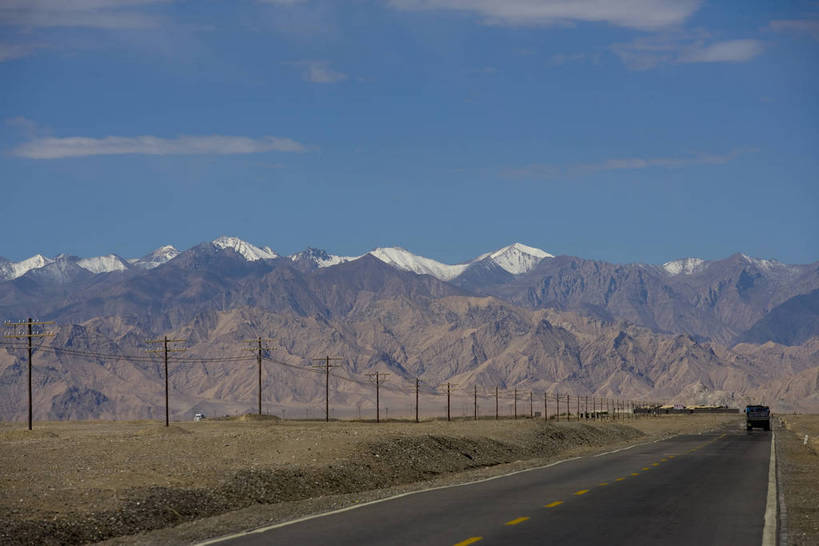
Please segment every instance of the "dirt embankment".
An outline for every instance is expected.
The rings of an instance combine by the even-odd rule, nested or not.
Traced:
[[[783,417],[784,430],[777,434],[778,453],[781,458],[780,466],[785,496],[785,504],[787,508],[787,531],[789,544],[798,545],[819,545],[819,480],[819,415],[796,415]],[[808,440],[804,442],[807,434]]]
[[[391,488],[520,461],[540,461],[672,432],[692,432],[718,423],[711,416],[597,424],[571,423],[548,424],[535,420],[407,423],[334,423],[218,422],[175,425],[167,429],[146,423],[47,424],[32,432],[0,426],[0,465],[11,472],[0,477],[0,543],[79,544],[150,531],[254,506],[297,504],[304,499],[346,497],[342,502],[355,503],[355,493]],[[296,509],[307,512],[321,510],[321,503]]]

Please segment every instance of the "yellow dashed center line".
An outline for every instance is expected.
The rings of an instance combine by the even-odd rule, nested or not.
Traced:
[[[471,537],[463,541],[457,543],[453,546],[468,546],[482,540],[484,537]],[[509,521],[504,524],[507,526],[513,526],[525,522],[531,518],[527,516],[522,516]],[[564,503],[564,501],[554,501],[543,506],[547,508],[554,508]],[[662,458],[659,462],[666,462],[682,454],[676,455],[666,455],[666,458]],[[574,493],[575,496],[581,496],[589,492],[589,489],[582,489]],[[700,449],[711,442],[704,444],[691,449],[687,452],[692,453]],[[614,480],[616,482],[624,481],[627,477],[619,477]],[[607,486],[610,482],[600,482],[599,486]],[[630,476],[638,476],[640,472],[632,472]],[[650,467],[643,467],[641,470],[646,471],[650,470]],[[650,465],[656,467],[661,464],[656,462]],[[720,438],[726,436],[724,433]]]

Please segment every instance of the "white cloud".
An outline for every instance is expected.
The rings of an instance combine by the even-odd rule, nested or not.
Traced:
[[[29,119],[22,116],[17,116],[17,117],[6,119],[5,124],[18,130],[27,138],[32,139],[44,132],[35,121]]]
[[[585,163],[563,166],[548,164],[531,164],[520,167],[502,170],[501,175],[511,178],[532,179],[552,179],[564,176],[578,176],[610,171],[633,170],[640,170],[655,168],[673,169],[699,165],[716,165],[728,163],[740,155],[742,151],[735,150],[726,154],[714,154],[704,153],[681,157],[643,158],[645,157],[615,158],[595,163]]]
[[[703,31],[688,33],[676,33],[656,35],[638,38],[631,42],[614,44],[611,49],[627,67],[633,70],[647,70],[663,64],[713,62],[743,62],[751,60],[763,51],[763,42],[756,40],[748,39],[712,42],[709,34]]]
[[[814,39],[819,40],[819,19],[798,19],[796,20],[775,20],[770,22],[770,28],[776,31],[803,33],[808,35]]]
[[[715,165],[728,163],[739,155],[740,151],[733,151],[727,154],[698,154],[686,157],[643,158],[635,157],[610,159],[600,163],[594,163],[574,165],[568,169],[570,174],[574,173],[578,174],[622,170],[640,170],[650,168],[662,168],[671,169],[699,165]]]
[[[24,57],[31,55],[34,51],[42,46],[35,44],[12,44],[0,43],[0,62],[3,62]]]
[[[55,138],[38,138],[27,142],[15,148],[12,152],[15,156],[33,159],[51,159],[105,155],[225,155],[262,153],[271,151],[288,152],[301,152],[306,150],[305,146],[291,139],[268,136],[257,138],[217,135],[183,136],[171,139],[149,136],[126,137],[110,136],[102,138],[75,137]]]
[[[681,24],[699,8],[702,0],[492,0],[388,0],[389,5],[397,9],[410,10],[447,10],[473,12],[485,18],[486,22],[493,24],[522,25],[548,25],[578,22],[603,22],[618,26],[642,29],[654,29]]]
[[[698,47],[693,47],[683,52],[678,61],[687,63],[696,62],[745,62],[755,57],[762,52],[763,48],[762,42],[751,39],[744,39],[742,40],[733,40],[713,43],[709,45]]]
[[[559,53],[551,56],[550,60],[550,64],[558,66],[566,64],[575,63],[590,62],[594,64],[598,64],[600,60],[600,55],[597,53],[593,54],[579,53]]]
[[[158,27],[160,20],[157,16],[137,11],[137,8],[152,4],[165,3],[173,0],[3,0],[0,4],[0,25],[7,25],[27,27],[85,27],[111,29],[131,29]]]
[[[326,61],[302,61],[293,64],[301,66],[305,69],[302,75],[305,81],[324,84],[335,83],[348,79],[348,75],[331,69]]]

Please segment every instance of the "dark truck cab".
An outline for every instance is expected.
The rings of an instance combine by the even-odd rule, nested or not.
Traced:
[[[746,428],[749,432],[753,427],[761,428],[767,431],[770,431],[770,411],[768,406],[754,405],[749,405],[745,407],[746,421]]]

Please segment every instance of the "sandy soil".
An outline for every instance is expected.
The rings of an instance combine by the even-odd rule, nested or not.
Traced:
[[[784,428],[777,436],[782,481],[784,482],[785,502],[787,509],[787,528],[789,545],[815,545],[819,543],[819,415],[795,415],[782,417]],[[809,441],[805,445],[804,438],[807,433]]]
[[[538,420],[391,422],[385,423],[280,421],[272,419],[241,418],[230,420],[177,423],[167,428],[152,422],[103,422],[37,423],[33,432],[17,424],[0,424],[0,525],[12,530],[0,534],[0,542],[37,542],[49,537],[60,543],[79,543],[178,524],[248,506],[277,504],[279,509],[266,515],[265,521],[243,521],[240,525],[249,525],[323,509],[320,503],[306,500],[320,496],[332,506],[361,500],[364,492],[395,487],[469,471],[481,473],[485,468],[546,459],[567,453],[595,449],[664,435],[699,431],[739,420],[736,415],[685,415],[593,424],[563,423],[546,425]],[[196,536],[207,536],[213,530],[200,530]],[[230,520],[218,529],[236,527]]]

